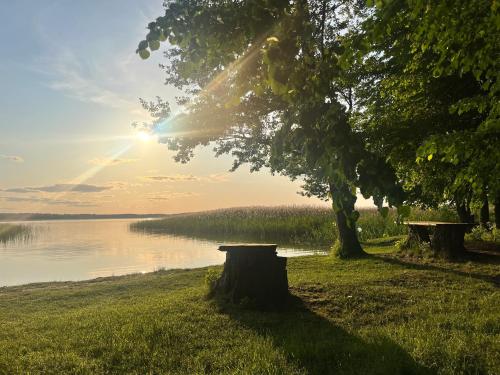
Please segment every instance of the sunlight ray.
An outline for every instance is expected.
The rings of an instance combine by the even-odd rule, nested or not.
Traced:
[[[214,92],[230,78],[232,74],[234,74],[247,65],[261,51],[262,43],[268,38],[272,31],[272,29],[265,33],[252,45],[248,49],[226,68],[213,78],[197,95],[198,96],[206,95]],[[160,141],[162,137],[165,138],[179,136],[195,135],[200,132],[206,132],[211,130],[209,129],[201,129],[197,131],[192,130],[184,132],[171,132],[166,129],[168,127],[168,123],[172,123],[181,115],[187,113],[192,106],[192,104],[188,104],[188,105],[180,108],[167,119],[160,120],[151,124],[150,133],[157,135]]]
[[[106,161],[89,169],[69,182],[71,184],[78,185],[83,183],[87,181],[98,173],[103,169],[110,165],[114,160],[121,156],[132,148],[133,143],[131,142],[120,148],[106,159]]]
[[[82,184],[86,182],[112,163],[116,159],[124,154],[132,148],[134,144],[133,142],[129,142],[105,159],[106,161],[98,165],[92,167],[70,181],[66,182],[69,185],[74,185],[74,188],[67,191],[63,191],[59,193],[52,196],[54,201],[64,198],[67,194],[72,193],[77,186]],[[40,211],[48,207],[50,203],[40,203],[34,211]],[[25,220],[30,220],[31,216],[27,216]]]
[[[54,137],[46,139],[38,139],[35,141],[31,141],[31,142],[23,140],[22,143],[23,145],[32,144],[75,144],[98,143],[114,142],[128,140],[133,140],[137,138],[136,134],[111,135],[107,135],[98,137],[82,137],[76,136],[68,138],[58,138]],[[17,143],[16,140],[8,143],[13,144]]]

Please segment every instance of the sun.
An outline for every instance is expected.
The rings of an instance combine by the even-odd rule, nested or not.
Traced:
[[[144,142],[150,142],[154,137],[151,133],[144,131],[140,131],[136,134],[136,138],[141,141]]]

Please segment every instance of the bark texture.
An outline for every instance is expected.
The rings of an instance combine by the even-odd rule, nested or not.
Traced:
[[[237,245],[233,246],[221,246],[220,250],[226,251],[226,259],[222,275],[216,283],[215,292],[221,294],[236,304],[246,298],[260,308],[275,307],[280,307],[286,303],[288,295],[288,283],[286,265],[287,259],[283,257],[278,257],[276,253],[276,245],[272,246],[268,245],[261,246],[257,245]]]
[[[496,228],[499,229],[500,229],[500,193],[497,193],[495,197],[494,206],[495,224]]]
[[[489,207],[489,203],[487,194],[484,194],[483,196],[481,209],[480,210],[480,222],[481,226],[486,227],[487,227],[490,220]]]
[[[464,202],[456,202],[456,206],[457,214],[459,218],[462,223],[474,223],[474,215],[473,215],[468,202],[462,201]]]
[[[353,196],[348,185],[343,184],[339,185],[334,184],[330,184],[330,190],[332,197],[339,237],[338,242],[337,255],[342,258],[354,258],[364,256],[366,255],[360,244],[357,234],[356,225],[356,221],[353,217],[354,211],[354,204],[356,200],[356,196]]]

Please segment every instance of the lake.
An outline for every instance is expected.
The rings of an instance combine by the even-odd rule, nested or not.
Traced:
[[[158,235],[133,232],[129,230],[129,225],[137,219],[53,221],[23,222],[32,228],[31,238],[0,245],[0,286],[9,286],[36,282],[82,280],[100,277],[153,271],[158,269],[193,268],[224,263],[225,254],[217,250],[219,242],[164,234]],[[285,247],[278,250],[279,255],[289,257],[315,253],[319,251]]]

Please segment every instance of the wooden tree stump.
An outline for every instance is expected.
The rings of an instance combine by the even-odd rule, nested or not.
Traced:
[[[233,302],[238,302],[246,298],[255,303],[260,307],[278,307],[282,305],[286,302],[288,295],[288,283],[286,265],[286,258],[282,257],[278,257],[276,251],[277,245],[243,244],[245,245],[224,245],[219,247],[219,251],[226,251],[226,259],[221,277],[217,280],[214,291],[227,297]]]

